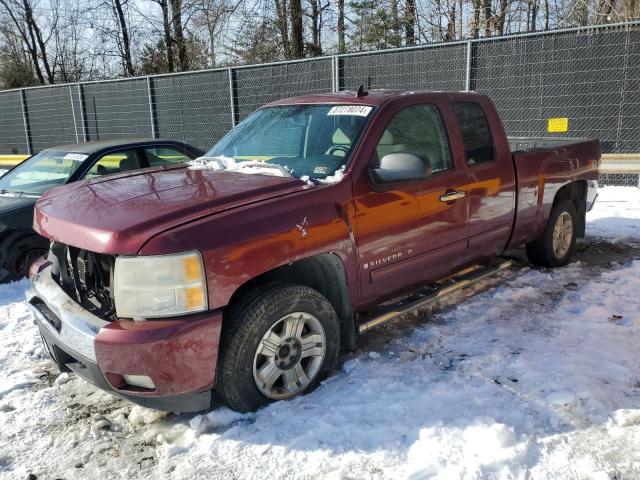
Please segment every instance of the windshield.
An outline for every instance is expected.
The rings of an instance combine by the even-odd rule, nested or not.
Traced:
[[[257,161],[281,167],[297,178],[305,177],[321,180],[333,175],[347,164],[354,148],[371,115],[373,107],[360,105],[292,105],[264,108],[259,110],[242,122],[222,139],[207,153],[205,157],[224,157],[239,161]]]
[[[34,195],[40,195],[49,189],[64,184],[70,176],[82,163],[87,157],[86,155],[61,151],[50,151],[46,150],[39,153],[26,160],[0,178],[0,193],[10,193]]]

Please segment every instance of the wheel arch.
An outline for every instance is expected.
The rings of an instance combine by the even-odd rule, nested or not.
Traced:
[[[575,206],[577,213],[577,226],[576,237],[581,238],[585,237],[586,223],[587,197],[588,188],[587,181],[583,179],[579,179],[568,183],[562,186],[555,194],[551,210],[562,200],[570,200]]]
[[[238,287],[232,295],[225,310],[237,303],[241,298],[256,288],[267,283],[279,282],[304,285],[314,289],[321,293],[333,306],[340,322],[341,342],[344,349],[351,351],[355,349],[355,343],[356,329],[347,281],[347,274],[342,259],[335,253],[321,253],[280,266],[261,274]]]

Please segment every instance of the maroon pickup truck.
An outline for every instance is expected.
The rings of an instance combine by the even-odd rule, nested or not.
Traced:
[[[552,268],[569,262],[577,238],[585,234],[585,213],[595,201],[600,150],[598,140],[526,138],[508,139],[492,101],[476,93],[361,91],[293,98],[266,105],[237,126],[200,159],[187,166],[152,168],[72,184],[49,191],[37,203],[34,226],[38,233],[52,240],[49,255],[31,268],[31,285],[27,296],[49,354],[64,372],[71,370],[105,390],[149,407],[177,411],[195,411],[211,407],[212,398],[222,397],[234,410],[246,411],[311,390],[335,367],[340,350],[353,349],[358,334],[412,309],[486,274],[505,250],[524,245],[531,263]]]

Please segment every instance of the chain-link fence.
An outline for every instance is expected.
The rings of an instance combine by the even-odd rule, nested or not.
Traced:
[[[174,138],[205,148],[210,147],[230,128],[265,103],[290,96],[358,88],[361,84],[373,88],[448,90],[474,90],[489,95],[497,105],[509,136],[539,136],[547,134],[548,118],[565,117],[569,119],[569,132],[552,134],[600,138],[604,153],[640,153],[640,22],[630,23],[464,41],[372,52],[366,52],[285,62],[136,78],[39,87],[0,92],[0,154],[28,153],[64,143],[127,137]],[[638,185],[638,172],[603,174],[602,181]]]

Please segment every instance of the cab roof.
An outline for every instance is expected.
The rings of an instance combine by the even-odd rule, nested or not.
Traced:
[[[481,96],[474,92],[446,91],[410,90],[377,89],[373,89],[366,92],[366,95],[358,96],[356,91],[347,90],[333,93],[305,95],[285,99],[272,102],[266,105],[267,107],[276,106],[302,104],[346,104],[376,106],[380,106],[390,101],[410,96],[424,95],[429,94],[441,96],[447,96],[451,98],[468,98]]]
[[[142,138],[134,138],[126,139],[120,138],[118,139],[86,142],[61,145],[47,148],[46,150],[57,151],[65,151],[90,155],[102,151],[117,148],[132,148],[151,145],[172,145],[186,147],[190,150],[194,148],[180,141],[162,139]]]

